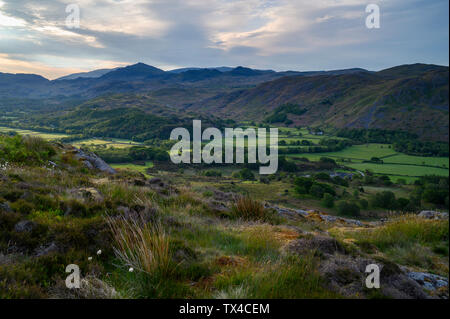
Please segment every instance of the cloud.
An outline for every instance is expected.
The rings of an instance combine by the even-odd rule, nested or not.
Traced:
[[[120,64],[140,61],[160,67],[188,66],[243,65],[260,68],[309,70],[351,67],[363,67],[377,69],[399,63],[428,62],[448,64],[448,1],[438,0],[399,0],[393,1],[341,0],[100,0],[0,0],[0,52],[16,59],[48,66],[50,74],[54,68],[85,69],[92,64],[87,61],[116,61]],[[371,31],[365,27],[365,7],[370,2],[379,3],[381,10],[381,29]],[[81,13],[80,29],[68,29],[65,25],[66,14],[65,9],[69,3],[78,3]],[[18,62],[17,70],[25,66]]]

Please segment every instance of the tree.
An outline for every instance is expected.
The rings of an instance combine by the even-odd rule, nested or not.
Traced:
[[[322,201],[322,205],[328,208],[330,208],[334,207],[334,198],[331,194],[327,193],[325,193]]]

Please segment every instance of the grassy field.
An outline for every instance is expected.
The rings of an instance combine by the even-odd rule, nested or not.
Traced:
[[[402,178],[409,182],[413,181],[419,176],[435,174],[442,176],[449,176],[449,158],[443,157],[430,157],[412,156],[395,152],[391,146],[387,144],[374,144],[355,145],[338,152],[312,153],[289,154],[287,156],[293,159],[303,157],[307,158],[311,161],[317,161],[322,157],[328,157],[332,158],[348,167],[362,171],[369,170],[377,174],[385,174],[389,175],[395,180]],[[369,160],[375,156],[383,160],[384,164],[368,163],[363,162]]]
[[[6,127],[1,127],[0,125],[0,132],[6,133],[11,132],[15,132],[19,134],[24,135],[38,136],[47,140],[53,140],[67,137],[70,135],[58,133],[48,133],[33,131],[32,130],[18,129]]]
[[[119,148],[126,148],[138,145],[141,145],[141,143],[136,142],[128,140],[120,139],[100,139],[92,138],[90,139],[86,139],[73,142],[72,144],[77,147],[88,146],[103,146],[107,148],[112,148],[110,147]]]
[[[362,171],[369,170],[376,174],[385,174],[390,175],[393,180],[405,179],[409,184],[420,176],[434,174],[444,176],[449,176],[449,158],[445,157],[430,157],[412,156],[395,152],[391,145],[371,143],[372,144],[355,145],[338,152],[288,154],[286,156],[294,160],[303,157],[307,158],[311,161],[318,161],[322,157],[329,157],[350,168]],[[337,138],[330,135],[316,135],[310,134],[306,128],[297,129],[295,128],[279,128],[279,141],[283,140],[287,142],[287,146],[280,146],[281,148],[286,147],[291,147],[290,142],[295,141],[307,140],[317,145],[322,138]],[[89,139],[79,140],[72,143],[76,147],[88,146],[110,148],[127,148],[142,144],[131,140],[102,138],[91,138]],[[15,131],[20,134],[38,136],[48,140],[53,140],[69,136],[64,134],[36,132],[32,130],[16,129],[5,127],[0,127],[0,132],[6,132]],[[133,164],[116,164],[115,167],[129,169],[144,173],[147,167]],[[374,157],[380,158],[385,162],[382,164],[364,163]],[[226,141],[227,145],[232,141]],[[248,144],[246,139],[245,145]]]
[[[412,156],[404,154],[397,154],[397,155],[390,157],[385,158],[384,161],[386,163],[407,164],[423,166],[423,165],[436,166],[444,168],[449,168],[449,158],[443,157],[428,157]]]
[[[115,168],[113,169],[127,170],[136,171],[143,174],[147,177],[151,177],[152,176],[146,173],[147,169],[153,167],[153,163],[151,162],[145,162],[145,165],[140,165],[129,163],[115,164],[111,164],[111,167]]]

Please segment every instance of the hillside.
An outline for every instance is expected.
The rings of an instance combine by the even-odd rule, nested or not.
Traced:
[[[187,175],[167,168],[167,164],[155,160],[150,179],[143,174],[120,169],[114,170],[94,154],[60,143],[50,143],[35,137],[0,136],[0,298],[235,298],[269,299],[274,298],[448,298],[448,215],[434,212],[393,216],[381,221],[361,221],[350,215],[350,205],[343,217],[305,208],[306,200],[302,200],[300,206],[306,209],[284,207],[273,203],[273,198],[290,180],[252,184],[228,184],[228,189],[221,189],[215,184],[229,178],[200,175]],[[82,277],[80,289],[67,289],[65,285],[66,267],[69,263],[80,266]],[[366,268],[370,264],[379,265],[381,272],[381,289],[369,289],[365,286]],[[262,187],[262,195],[242,196],[243,186]],[[338,190],[342,186],[325,184],[315,179],[314,185]],[[297,179],[298,186],[303,179]]]
[[[288,103],[297,104],[299,109],[307,109],[302,115],[289,114],[289,119],[296,125],[327,125],[340,128],[363,128],[400,129],[418,134],[422,138],[448,141],[448,114],[449,74],[448,67],[430,66],[419,64],[394,68],[374,73],[362,72],[348,74],[286,77],[259,85],[254,88],[218,95],[189,106],[188,110],[212,113],[235,119],[263,120],[274,112],[278,106]]]
[[[258,70],[242,67],[231,69],[223,68],[185,69],[167,72],[141,63],[116,69],[97,78],[84,78],[50,81],[37,75],[0,74],[0,110],[4,111],[5,118],[0,118],[0,125],[59,130],[72,126],[79,126],[80,122],[70,124],[71,119],[80,107],[110,110],[116,108],[132,108],[161,117],[208,117],[220,120],[226,119],[263,122],[269,118],[275,119],[280,107],[287,103],[293,104],[294,109],[282,115],[282,125],[299,126],[318,126],[334,128],[355,128],[401,130],[416,134],[424,140],[448,141],[448,112],[449,108],[448,67],[420,64],[400,66],[376,72],[360,69],[302,72],[281,72]],[[94,121],[86,119],[85,125]]]

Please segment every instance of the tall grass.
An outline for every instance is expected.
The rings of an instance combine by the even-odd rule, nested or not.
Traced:
[[[123,216],[117,217],[108,217],[108,223],[112,232],[114,241],[113,248],[115,254],[123,264],[136,270],[147,274],[165,277],[171,274],[173,267],[169,246],[169,239],[162,227],[159,223],[151,224],[145,222],[143,218],[129,219]]]
[[[391,247],[398,246],[408,246],[415,243],[426,245],[430,245],[449,240],[449,224],[448,220],[428,220],[412,215],[408,215],[399,217],[381,227],[354,232],[350,234],[361,243],[372,243],[380,249],[384,250]]]
[[[239,218],[246,221],[253,221],[276,222],[277,220],[275,214],[271,211],[265,208],[261,202],[257,201],[248,196],[243,196],[236,199],[232,207],[231,212],[231,216],[234,218]]]

